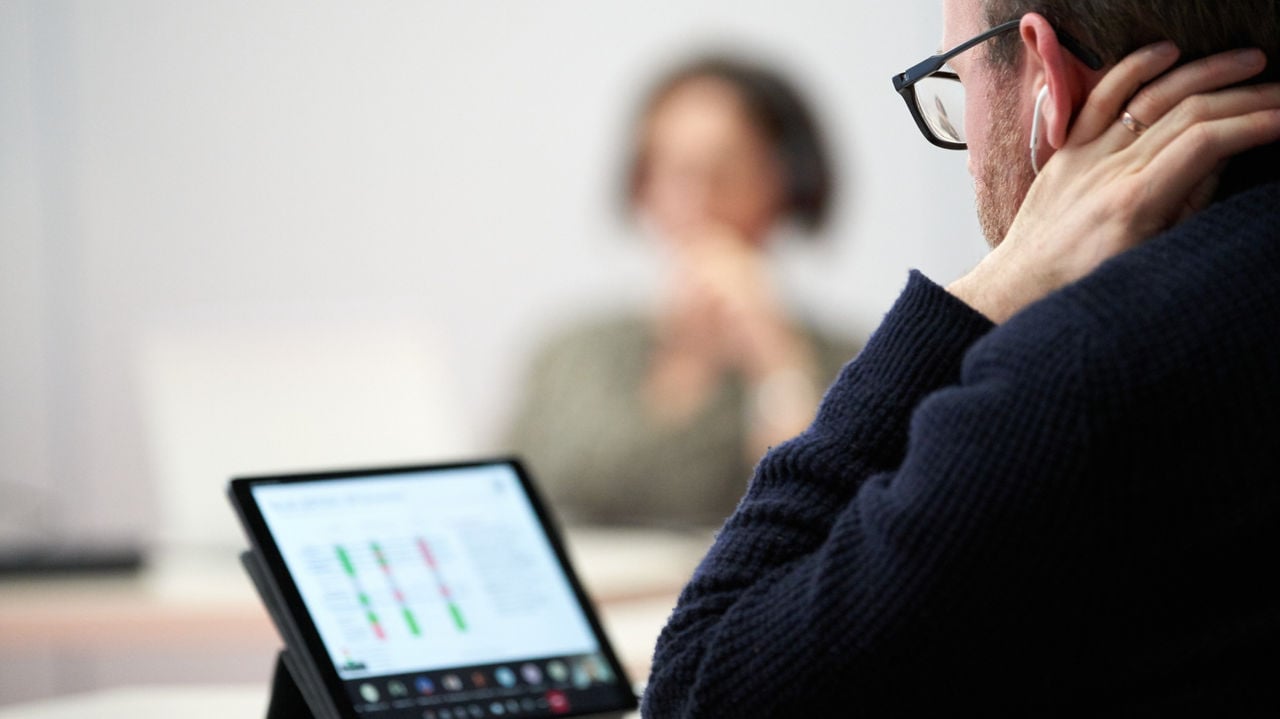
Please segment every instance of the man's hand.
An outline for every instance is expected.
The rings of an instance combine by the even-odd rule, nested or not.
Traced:
[[[1105,75],[1088,97],[1064,145],[1048,161],[1030,189],[1004,241],[973,270],[947,288],[950,292],[998,323],[1050,293],[1089,274],[1105,260],[1139,244],[1206,206],[1224,162],[1235,154],[1280,139],[1280,84],[1229,88],[1261,72],[1266,58],[1258,49],[1227,52],[1193,62],[1161,76],[1177,60],[1177,51],[1167,42],[1136,50]],[[1118,121],[1125,109],[1150,127],[1137,133]]]

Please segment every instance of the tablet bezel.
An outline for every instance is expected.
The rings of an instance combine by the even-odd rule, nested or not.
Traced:
[[[443,463],[433,463],[299,473],[238,477],[228,483],[228,493],[253,550],[257,552],[274,586],[306,646],[290,648],[305,651],[318,671],[331,701],[344,719],[356,719],[363,716],[357,712],[332,661],[294,579],[252,493],[253,488],[261,485],[345,480],[504,465],[513,469],[527,498],[599,646],[599,652],[609,664],[618,683],[620,704],[615,707],[570,713],[562,716],[588,716],[636,710],[638,702],[626,673],[605,633],[594,606],[584,589],[569,559],[563,542],[559,525],[521,461],[515,457],[504,456],[493,458]]]

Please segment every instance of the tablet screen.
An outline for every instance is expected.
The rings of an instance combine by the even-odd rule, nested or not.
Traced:
[[[387,718],[458,719],[466,717],[562,715],[621,708],[626,685],[599,639],[514,464],[501,462],[313,480],[253,483],[249,491],[342,686],[357,713]]]

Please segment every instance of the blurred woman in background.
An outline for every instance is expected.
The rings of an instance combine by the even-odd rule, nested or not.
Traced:
[[[629,205],[666,260],[666,284],[659,305],[649,313],[610,318],[577,328],[549,343],[536,357],[508,443],[529,460],[558,510],[574,522],[679,526],[717,525],[731,512],[746,486],[753,464],[767,448],[799,433],[809,422],[822,392],[857,349],[854,344],[825,336],[787,313],[771,275],[767,250],[788,218],[811,232],[822,227],[831,197],[833,173],[811,111],[791,84],[770,69],[734,58],[703,59],[676,70],[658,83],[640,108],[627,184]]]

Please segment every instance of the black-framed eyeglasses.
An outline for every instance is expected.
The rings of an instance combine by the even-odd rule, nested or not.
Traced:
[[[964,124],[964,89],[956,74],[942,68],[954,57],[988,40],[1019,27],[1022,19],[1015,19],[995,26],[941,54],[934,55],[892,78],[895,90],[903,97],[914,120],[922,133],[929,142],[944,149],[963,150],[967,148]],[[1065,32],[1055,30],[1062,45],[1092,70],[1099,70],[1104,66],[1101,58]]]

